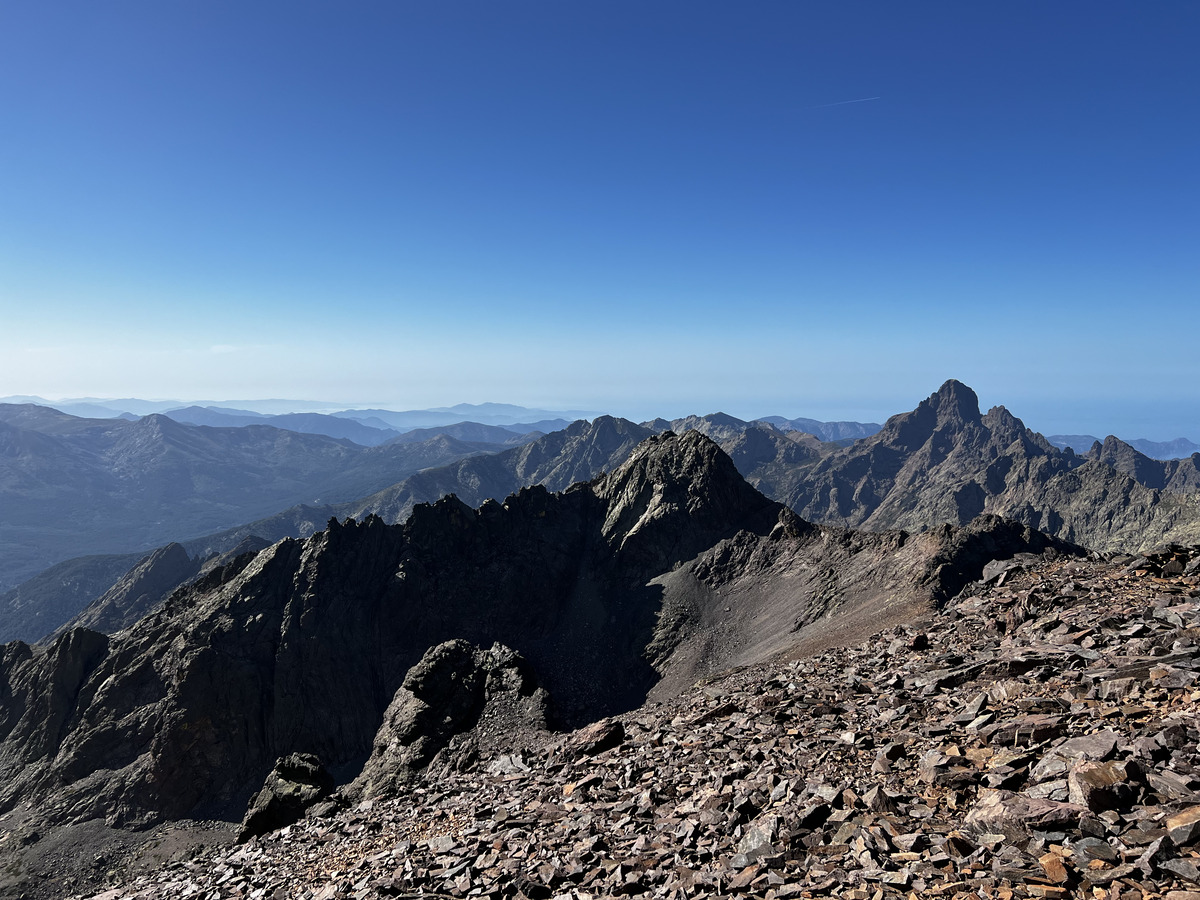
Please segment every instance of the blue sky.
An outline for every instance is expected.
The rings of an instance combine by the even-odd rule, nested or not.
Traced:
[[[878,420],[908,408],[953,376],[1043,431],[1200,438],[1200,54],[1200,6],[1192,2],[919,3],[501,2],[6,2],[0,17],[0,395],[177,397],[184,399],[308,398],[405,408],[488,401],[603,410],[638,418],[709,411]]]

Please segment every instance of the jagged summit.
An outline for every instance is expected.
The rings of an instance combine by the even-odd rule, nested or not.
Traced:
[[[979,422],[980,412],[977,394],[968,386],[951,378],[945,382],[934,395],[922,402],[932,405],[935,410],[939,422],[951,422],[970,423]]]
[[[729,457],[711,439],[693,430],[679,435],[669,431],[645,440],[619,469],[591,484],[596,496],[607,503],[607,513],[602,530],[606,538],[629,552],[635,547],[657,557],[656,563],[664,569],[689,558],[721,539],[745,528],[758,531],[769,530],[782,512],[780,505],[764,497],[744,480]]]
[[[1200,512],[1170,495],[1195,493],[1200,479],[1200,466],[1187,460],[1155,462],[1115,439],[1081,457],[1059,450],[1003,407],[995,407],[981,417],[975,391],[952,379],[912,411],[891,417],[878,433],[811,462],[772,493],[808,520],[876,530],[894,528],[923,530],[944,522],[964,524],[984,512],[1005,516],[1067,540],[1104,550],[1142,550],[1165,542],[1200,540]]]
[[[953,434],[980,423],[978,399],[973,390],[958,381],[948,380],[938,391],[919,403],[915,410],[890,417],[876,436],[864,439],[874,444],[892,447],[903,452],[917,451],[936,435]]]

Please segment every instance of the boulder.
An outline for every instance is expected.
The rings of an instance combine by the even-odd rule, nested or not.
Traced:
[[[330,795],[335,787],[334,779],[324,768],[316,756],[303,753],[294,753],[278,760],[266,779],[262,788],[253,798],[243,820],[238,842],[243,842],[294,823],[303,817],[307,809]]]
[[[408,783],[442,751],[452,747],[460,763],[478,758],[478,738],[474,742],[453,740],[477,727],[481,720],[489,720],[494,731],[501,731],[502,744],[519,743],[522,732],[547,730],[549,695],[539,687],[531,669],[519,653],[497,643],[485,651],[463,640],[451,640],[431,648],[408,673],[386,711],[367,764],[347,792],[367,799],[389,795]],[[444,760],[449,768],[461,768],[454,760]]]

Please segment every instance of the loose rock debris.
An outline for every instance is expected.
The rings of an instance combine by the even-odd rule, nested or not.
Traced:
[[[1157,554],[1108,560],[1023,560],[997,568],[926,622],[880,633],[863,646],[737,671],[704,683],[671,703],[644,707],[576,736],[482,760],[468,772],[439,771],[399,797],[368,801],[115,886],[97,899],[475,897],[485,898],[714,897],[974,898],[1085,897],[1095,900],[1200,900],[1200,763],[1196,714],[1200,691],[1200,549],[1174,546]]]

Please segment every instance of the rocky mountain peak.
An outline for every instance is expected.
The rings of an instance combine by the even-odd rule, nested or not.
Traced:
[[[154,607],[175,588],[200,571],[200,561],[191,558],[181,544],[173,542],[156,550],[141,560],[106,592],[56,633],[61,633],[72,628],[81,627],[104,633],[111,633],[131,625]]]
[[[969,387],[953,378],[943,384],[936,393],[925,401],[935,410],[939,424],[946,423],[978,423],[981,419],[977,394]]]
[[[1014,415],[1005,406],[994,406],[980,420],[990,434],[992,443],[999,448],[1007,447],[1015,442],[1023,442],[1034,454],[1045,454],[1056,457],[1062,453],[1042,435],[1029,429],[1022,420]]]
[[[731,459],[709,438],[694,430],[678,434],[668,431],[646,439],[619,469],[592,482],[595,495],[608,504],[607,516],[602,530],[605,537],[627,550],[638,544],[670,557],[672,563],[682,561],[723,535],[745,527],[760,528],[774,523],[782,507],[762,496],[742,478]]]
[[[890,418],[878,434],[870,440],[874,444],[882,444],[907,452],[915,451],[928,443],[935,433],[946,436],[955,434],[972,425],[980,425],[981,421],[977,395],[972,389],[958,381],[951,379],[943,384],[939,390],[924,400],[911,412],[899,414]]]

